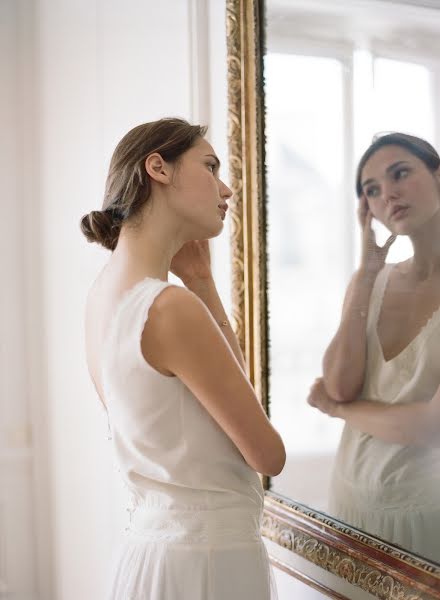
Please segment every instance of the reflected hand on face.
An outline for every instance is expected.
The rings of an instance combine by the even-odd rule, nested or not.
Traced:
[[[375,233],[372,227],[372,220],[373,216],[369,207],[367,198],[362,194],[358,211],[359,219],[362,231],[362,247],[361,268],[370,273],[377,273],[381,270],[385,263],[386,257],[391,246],[397,238],[395,234],[390,235],[383,247],[377,245]]]
[[[208,240],[196,240],[185,243],[172,259],[170,267],[171,272],[178,277],[185,283],[195,280],[209,279],[212,275],[210,260],[210,252]]]
[[[331,398],[327,392],[324,383],[323,378],[317,378],[311,388],[307,400],[309,405],[332,417],[338,417],[341,408],[340,404]]]

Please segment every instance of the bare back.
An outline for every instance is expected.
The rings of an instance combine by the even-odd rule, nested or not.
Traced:
[[[91,288],[88,295],[86,305],[85,326],[86,358],[89,372],[99,397],[105,407],[105,401],[101,377],[101,364],[102,348],[111,319],[118,302],[123,294],[123,290],[118,289],[117,285],[102,274],[101,274],[94,283]]]
[[[86,352],[88,370],[102,404],[106,406],[101,375],[102,351],[112,319],[116,309],[124,296],[131,289],[143,278],[135,274],[127,273],[122,277],[106,268],[96,279],[89,292],[86,305],[85,326]],[[143,339],[142,349],[144,356],[150,365],[163,375],[172,376],[172,374],[161,366],[155,355],[155,344],[149,344],[147,349],[145,341],[147,334]],[[150,326],[146,324],[146,329]]]

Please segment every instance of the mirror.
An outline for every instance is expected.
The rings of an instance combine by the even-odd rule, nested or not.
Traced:
[[[271,419],[287,444],[288,461],[282,474],[270,482],[272,490],[341,519],[352,525],[440,563],[440,478],[435,491],[431,481],[440,462],[439,448],[401,447],[346,426],[343,445],[337,450],[345,422],[313,409],[305,402],[314,379],[322,374],[322,356],[338,328],[345,290],[360,261],[361,234],[356,212],[359,203],[354,192],[354,168],[377,131],[400,131],[420,136],[438,147],[436,125],[440,116],[440,88],[436,88],[439,72],[440,9],[434,18],[421,7],[406,12],[387,2],[337,2],[330,7],[328,2],[266,0],[266,51],[264,57],[265,96],[267,242],[269,335],[269,395]],[[405,265],[413,250],[408,238],[400,235],[389,251],[386,262]],[[404,370],[415,371],[420,358],[415,352],[394,367],[393,374],[402,378],[402,385],[417,385],[412,376],[404,378]],[[374,221],[378,239],[382,245],[391,233]],[[432,470],[420,475],[420,464]],[[372,339],[368,338],[369,352],[374,352]],[[393,392],[388,401],[400,396]],[[440,366],[436,377],[440,386]]]
[[[373,3],[340,2],[330,8],[326,2],[284,2],[280,0],[267,0],[266,52],[264,58],[265,96],[266,100],[267,238],[270,361],[269,392],[272,420],[286,441],[289,459],[283,473],[271,482],[271,489],[330,514],[328,490],[334,480],[333,465],[344,422],[311,409],[305,401],[314,379],[321,375],[324,352],[338,327],[345,290],[352,274],[359,267],[361,238],[356,211],[358,202],[354,193],[354,167],[376,133],[384,130],[408,132],[426,139],[437,146],[435,125],[440,115],[438,90],[435,85],[438,69],[440,13],[428,19],[424,9],[398,12],[382,2],[378,12],[372,10]],[[388,529],[412,529],[410,521],[405,524],[407,510],[413,510],[415,520],[426,517],[427,524],[423,542],[415,542],[416,533],[400,531],[389,540],[440,563],[440,511],[421,506],[419,510],[402,503],[402,514],[379,501],[373,515],[370,508],[360,509],[363,493],[372,502],[380,492],[362,489],[363,479],[353,472],[353,513],[351,525],[364,528],[375,535],[384,530],[387,511],[395,511],[395,519]],[[363,436],[357,443],[367,444],[367,453],[354,468],[368,470],[364,485],[379,486],[386,479],[401,478],[413,459],[421,461],[419,448],[391,451],[390,444]],[[401,263],[412,255],[412,248],[407,237],[399,236],[387,257],[387,262]],[[391,452],[387,464],[369,463],[380,444],[382,453]],[[338,456],[339,463],[348,461],[341,453],[358,453],[353,440]],[[440,458],[437,448],[426,452],[426,463],[433,465],[433,452]],[[346,506],[334,516],[349,519],[350,509]],[[389,234],[382,227],[377,234],[382,243]],[[333,490],[334,505],[341,504],[340,492]],[[439,533],[431,542],[427,539],[430,529]],[[390,494],[389,483],[382,486],[382,494]],[[401,368],[415,369],[416,365],[404,363]],[[400,457],[406,464],[390,465]],[[423,485],[418,478],[413,485]],[[435,477],[434,469],[427,477]]]
[[[323,355],[339,325],[345,289],[360,260],[360,236],[353,179],[357,161],[378,131],[401,131],[421,136],[439,148],[438,114],[440,11],[421,6],[433,3],[372,0],[325,2],[317,0],[231,0],[227,2],[230,168],[235,200],[232,229],[234,314],[236,329],[247,358],[250,376],[270,416],[286,443],[289,458],[282,474],[266,483],[266,514],[263,529],[268,539],[379,598],[435,598],[440,590],[440,543],[435,542],[425,549],[391,539],[332,513],[328,492],[344,422],[321,413],[306,404],[310,386],[322,372]],[[400,237],[390,251],[386,262],[401,262],[412,256],[410,241]],[[388,231],[373,223],[380,245],[387,239]]]

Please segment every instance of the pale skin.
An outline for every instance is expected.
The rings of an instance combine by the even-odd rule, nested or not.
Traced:
[[[212,275],[208,239],[218,235],[222,231],[231,191],[219,177],[219,161],[211,145],[205,139],[200,139],[182,156],[179,165],[166,162],[158,153],[149,155],[145,162],[145,168],[151,180],[152,192],[136,226],[123,225],[117,246],[104,269],[90,290],[86,311],[86,342],[88,367],[100,398],[105,405],[100,369],[103,342],[114,310],[124,293],[147,276],[166,281],[170,271],[181,279],[186,287],[170,286],[157,297],[150,310],[149,317],[142,334],[141,344],[144,360],[165,376],[178,377],[190,390],[236,446],[249,466],[263,474],[274,476],[282,470],[285,462],[285,450],[281,438],[268,419],[258,400],[246,374],[243,356],[220,299]]]
[[[389,250],[397,235],[408,235],[414,247],[414,257],[394,266],[388,282],[377,326],[377,332],[385,361],[393,360],[408,346],[440,305],[440,171],[431,172],[422,161],[400,146],[384,146],[374,153],[365,164],[361,176],[363,194],[360,199],[359,216],[362,233],[362,253],[361,264],[351,281],[345,297],[340,326],[326,351],[323,362],[323,377],[316,380],[310,391],[308,402],[328,415],[341,418],[355,428],[387,442],[405,445],[436,446],[440,445],[440,387],[432,398],[414,398],[414,403],[391,405],[359,397],[364,382],[367,344],[366,329],[369,301],[376,276],[383,267]],[[377,245],[371,223],[374,216],[390,230],[391,235],[383,247]]]

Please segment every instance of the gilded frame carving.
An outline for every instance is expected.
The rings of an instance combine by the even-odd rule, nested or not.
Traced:
[[[233,323],[246,358],[251,380],[264,407],[268,411],[267,271],[265,245],[266,219],[265,193],[263,60],[264,50],[264,0],[226,0],[229,165],[231,186],[234,194],[231,209],[232,228],[231,235],[232,253]],[[265,537],[327,571],[382,600],[440,600],[440,567],[352,528],[325,515],[268,491],[268,480],[264,482],[266,491],[263,533]],[[334,598],[347,598],[326,583],[309,577],[272,555],[274,565]]]

